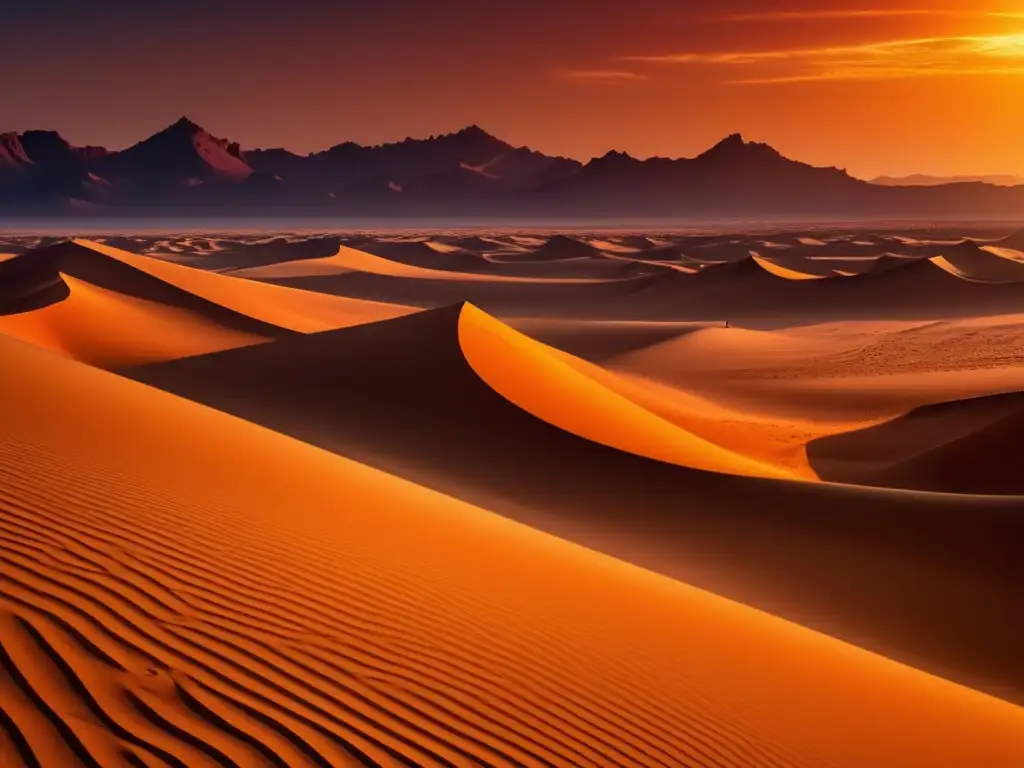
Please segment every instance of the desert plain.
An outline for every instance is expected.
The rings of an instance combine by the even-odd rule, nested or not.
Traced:
[[[1024,765],[1024,236],[1010,227],[810,227],[799,229],[716,232],[500,231],[100,234],[77,238],[6,233],[0,239],[0,750],[3,766],[583,766],[1011,768]]]

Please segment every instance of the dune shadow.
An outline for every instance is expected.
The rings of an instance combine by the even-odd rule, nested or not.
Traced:
[[[932,672],[1024,703],[1024,617],[1018,609],[1024,570],[1018,543],[1024,536],[1024,499],[945,496],[721,475],[645,458],[573,435],[516,407],[478,377],[459,344],[460,305],[347,329],[292,337],[264,344],[124,371],[127,376],[260,424],[598,550],[751,605]]]
[[[70,289],[58,272],[59,258],[53,254],[28,252],[0,262],[0,316],[18,314],[41,309],[64,300],[70,295]]]
[[[891,488],[950,493],[988,495],[1024,495],[1024,475],[1016,465],[1016,455],[1024,435],[1024,393],[1012,392],[923,406],[893,420],[863,429],[821,438],[807,444],[808,461],[819,476],[830,481]]]

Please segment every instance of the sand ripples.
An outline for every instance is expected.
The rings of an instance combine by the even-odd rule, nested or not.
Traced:
[[[626,677],[609,673],[606,691],[594,690],[585,682],[585,667],[556,628],[531,627],[507,608],[433,584],[434,604],[411,600],[410,575],[387,571],[358,551],[331,553],[350,563],[343,580],[321,572],[294,573],[295,563],[275,563],[274,556],[226,558],[209,550],[210,536],[233,540],[233,551],[275,548],[280,539],[223,525],[210,510],[103,473],[95,481],[66,487],[67,472],[82,473],[54,457],[5,435],[0,483],[1,602],[6,736],[25,764],[220,766],[280,765],[674,765],[798,764],[742,737],[735,725],[701,716],[699,705],[644,696],[645,665],[639,659]],[[507,637],[507,627],[521,625],[521,637]],[[14,468],[33,466],[31,477]],[[524,658],[523,644],[538,650]]]

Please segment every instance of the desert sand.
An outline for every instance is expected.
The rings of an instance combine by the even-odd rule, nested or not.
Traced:
[[[1024,423],[1024,280],[1014,232],[906,230],[711,234],[495,232],[99,235],[76,240],[31,236],[0,238],[0,387],[0,755],[5,766],[517,765],[522,766],[1012,766],[1024,763],[1023,486],[1014,462]]]

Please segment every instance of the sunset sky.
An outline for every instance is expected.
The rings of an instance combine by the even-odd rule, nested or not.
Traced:
[[[6,77],[0,108],[0,130],[56,128],[72,141],[120,148],[163,127],[183,114],[246,147],[282,146],[306,153],[346,140],[373,143],[446,132],[474,122],[510,142],[585,160],[613,148],[639,155],[693,155],[731,132],[772,144],[785,154],[808,162],[845,167],[854,175],[1024,173],[1024,0],[985,3],[947,0],[776,0],[638,0],[598,3],[587,0],[287,0],[104,0],[32,0],[4,10]]]

